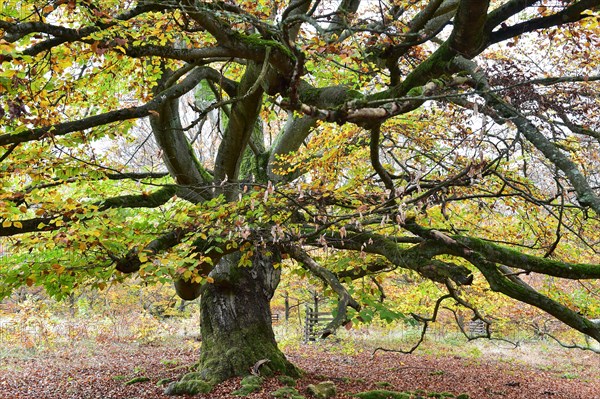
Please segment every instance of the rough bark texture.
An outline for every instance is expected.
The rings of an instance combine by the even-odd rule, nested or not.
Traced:
[[[279,281],[280,270],[272,267],[277,255],[256,253],[253,262],[253,266],[248,268],[238,267],[239,254],[234,254],[224,257],[212,273],[215,283],[206,285],[202,293],[201,312],[201,333],[203,342],[199,369],[204,379],[210,382],[219,382],[231,377],[250,374],[251,367],[261,360],[270,360],[260,368],[259,372],[266,375],[275,372],[296,376],[300,373],[285,357],[277,346],[271,324],[270,300]]]

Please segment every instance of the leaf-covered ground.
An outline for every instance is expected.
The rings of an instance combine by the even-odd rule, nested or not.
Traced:
[[[558,398],[579,399],[600,398],[600,355],[586,352],[553,350],[548,352],[523,348],[512,350],[487,348],[479,357],[441,354],[411,355],[379,352],[372,358],[370,350],[348,356],[333,345],[303,345],[287,352],[288,356],[307,373],[295,386],[303,395],[308,384],[329,380],[334,381],[338,389],[337,398],[349,398],[353,393],[376,389],[385,389],[395,391],[413,391],[419,389],[432,392],[468,393],[472,398],[515,399]],[[120,344],[82,345],[38,353],[33,356],[7,351],[0,357],[0,398],[39,399],[101,399],[165,398],[162,388],[157,386],[158,381],[165,378],[174,379],[186,372],[186,366],[194,362],[197,357],[196,351],[190,348],[182,349],[164,344],[154,345]],[[210,395],[199,395],[198,398],[240,398],[230,393],[239,388],[239,378],[219,385]],[[260,391],[249,395],[252,399],[273,398],[269,393],[284,385],[276,378],[269,378],[263,385]],[[149,381],[126,385],[135,377],[148,377]]]

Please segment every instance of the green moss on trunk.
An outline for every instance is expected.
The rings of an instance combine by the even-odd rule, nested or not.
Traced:
[[[279,281],[280,270],[273,267],[274,262],[280,259],[273,250],[269,256],[259,253],[255,254],[252,268],[237,267],[238,256],[225,256],[212,273],[220,277],[215,281],[222,281],[223,275],[232,277],[222,284],[211,284],[206,286],[202,295],[201,310],[201,332],[203,344],[201,354],[199,370],[203,379],[212,383],[217,383],[234,376],[241,376],[250,374],[253,367],[259,360],[268,359],[258,370],[261,375],[271,375],[276,372],[292,376],[299,376],[299,370],[289,362],[277,346],[271,324],[270,300]]]
[[[201,380],[181,380],[183,381],[174,382],[170,384],[165,390],[165,395],[195,395],[201,393],[207,393],[211,391],[213,387],[211,384]]]
[[[203,337],[203,348],[200,363],[201,373],[204,379],[214,382],[218,382],[234,376],[239,376],[248,374],[256,362],[263,359],[269,359],[269,362],[260,367],[260,375],[270,376],[277,372],[292,376],[299,376],[298,370],[287,360],[274,341],[270,339],[268,333],[262,325],[256,325],[241,328],[231,332],[227,337],[213,338],[210,344],[206,345],[206,341]]]

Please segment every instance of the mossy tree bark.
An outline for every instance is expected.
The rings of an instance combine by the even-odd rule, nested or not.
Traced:
[[[277,253],[269,253],[257,251],[254,256],[252,267],[238,267],[239,253],[226,256],[220,261],[211,274],[215,280],[214,284],[207,284],[202,291],[201,308],[201,324],[202,346],[199,370],[203,378],[209,382],[216,383],[234,376],[247,375],[257,362],[264,359],[270,360],[260,368],[260,373],[266,375],[278,372],[296,377],[299,372],[285,357],[277,345],[272,327],[270,305],[270,301],[279,282],[280,269],[273,267],[278,258]]]

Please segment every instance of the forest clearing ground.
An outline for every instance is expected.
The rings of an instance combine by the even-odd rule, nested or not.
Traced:
[[[501,398],[510,399],[528,398],[581,399],[600,398],[600,355],[581,351],[569,351],[544,344],[532,344],[510,349],[487,342],[465,344],[462,351],[436,343],[413,355],[378,352],[373,358],[371,349],[359,348],[351,355],[343,341],[295,345],[286,350],[287,356],[307,373],[295,386],[302,394],[308,384],[331,380],[338,386],[337,398],[349,398],[351,393],[377,389],[404,391],[424,390],[430,392],[468,393],[473,399]],[[73,346],[56,347],[50,350],[38,351],[9,350],[5,347],[0,350],[0,398],[45,399],[101,399],[166,398],[157,382],[164,378],[175,379],[185,372],[185,367],[198,359],[197,344],[171,341],[153,344],[81,342]],[[230,393],[239,387],[239,378],[219,385],[211,394],[195,396],[199,398],[240,398]],[[275,378],[269,378],[260,391],[246,396],[251,399],[273,398],[269,393],[284,385]],[[148,377],[149,381],[125,386],[127,381],[140,376]]]

